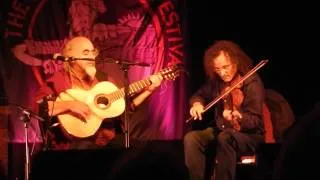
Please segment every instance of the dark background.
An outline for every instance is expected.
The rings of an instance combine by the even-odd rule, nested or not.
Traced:
[[[318,35],[319,29],[316,25],[320,16],[316,9],[316,4],[305,1],[297,3],[280,2],[272,1],[244,2],[201,0],[203,1],[186,0],[186,10],[187,14],[183,17],[187,23],[184,31],[187,32],[188,42],[186,52],[187,53],[190,78],[188,84],[188,89],[192,94],[204,81],[204,75],[202,60],[203,54],[206,48],[212,44],[214,40],[221,39],[229,39],[238,43],[252,58],[256,64],[263,59],[269,59],[269,63],[258,71],[265,84],[266,88],[271,88],[277,90],[288,100],[296,115],[302,115],[310,111],[314,104],[319,101],[319,94],[318,79],[320,70],[317,64],[319,60],[319,55]],[[0,89],[0,97],[3,97],[3,85],[1,80]],[[5,104],[4,100],[0,98],[0,104]]]
[[[268,59],[269,63],[262,67],[258,72],[265,84],[265,88],[272,88],[282,94],[287,100],[294,111],[295,115],[300,116],[305,114],[311,110],[315,103],[319,101],[319,95],[318,79],[320,70],[317,64],[319,60],[318,53],[319,51],[318,36],[319,28],[315,26],[319,19],[319,13],[315,9],[315,5],[304,1],[296,4],[292,3],[267,1],[250,2],[250,3],[226,1],[187,1],[187,16],[189,41],[187,51],[189,58],[190,84],[190,93],[193,93],[204,81],[204,73],[202,61],[204,51],[217,39],[227,39],[232,40],[239,44],[254,61],[254,65],[258,63],[263,59]]]

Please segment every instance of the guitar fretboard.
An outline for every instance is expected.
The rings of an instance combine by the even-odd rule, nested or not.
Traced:
[[[148,77],[147,79],[141,80],[133,83],[129,85],[129,93],[128,91],[129,96],[135,93],[140,91],[146,87],[152,84]],[[107,95],[110,102],[111,100],[112,102],[124,97],[125,96],[124,87],[114,92]]]

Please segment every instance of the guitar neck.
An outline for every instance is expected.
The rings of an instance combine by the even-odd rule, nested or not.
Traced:
[[[141,91],[142,90],[146,87],[152,84],[152,83],[149,78],[151,77],[148,77],[148,78],[132,83],[129,85],[128,94],[130,96],[137,92]],[[165,68],[160,71],[159,70],[159,74],[164,78],[162,79],[170,79],[175,77],[175,71],[176,73],[179,68],[179,67],[172,68],[167,67],[169,68]],[[124,88],[122,88],[118,90],[107,95],[109,100],[110,101],[112,102],[124,97],[125,95]]]
[[[146,87],[152,84],[148,77],[147,79],[141,80],[133,83],[129,85],[128,95],[130,96],[131,95],[142,90]],[[114,101],[118,100],[119,99],[124,97],[125,95],[125,89],[124,87],[110,94],[108,94],[109,100]]]
[[[146,87],[152,84],[152,83],[149,79],[148,77],[147,79],[141,80],[133,83],[129,85],[129,95],[131,95],[142,90]],[[125,94],[124,90],[126,89],[122,88],[120,90],[122,94],[123,97]]]

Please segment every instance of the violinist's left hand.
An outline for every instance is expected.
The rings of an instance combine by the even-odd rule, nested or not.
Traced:
[[[159,74],[153,74],[155,75],[151,75],[150,78],[149,78],[152,83],[147,89],[147,90],[152,91],[156,89],[156,88],[160,86],[163,79],[163,77]]]

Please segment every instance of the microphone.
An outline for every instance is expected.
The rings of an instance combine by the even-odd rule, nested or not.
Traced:
[[[95,61],[95,59],[91,58],[82,58],[68,57],[61,55],[63,54],[58,53],[54,53],[53,55],[53,59],[67,62],[69,61],[84,60],[91,61]]]
[[[25,115],[30,118],[31,117],[33,117],[39,120],[44,122],[46,120],[44,119],[36,114],[36,113],[26,108],[19,105],[17,105],[17,108],[20,109],[21,113],[24,115]],[[26,120],[23,118],[21,118],[21,120]]]

